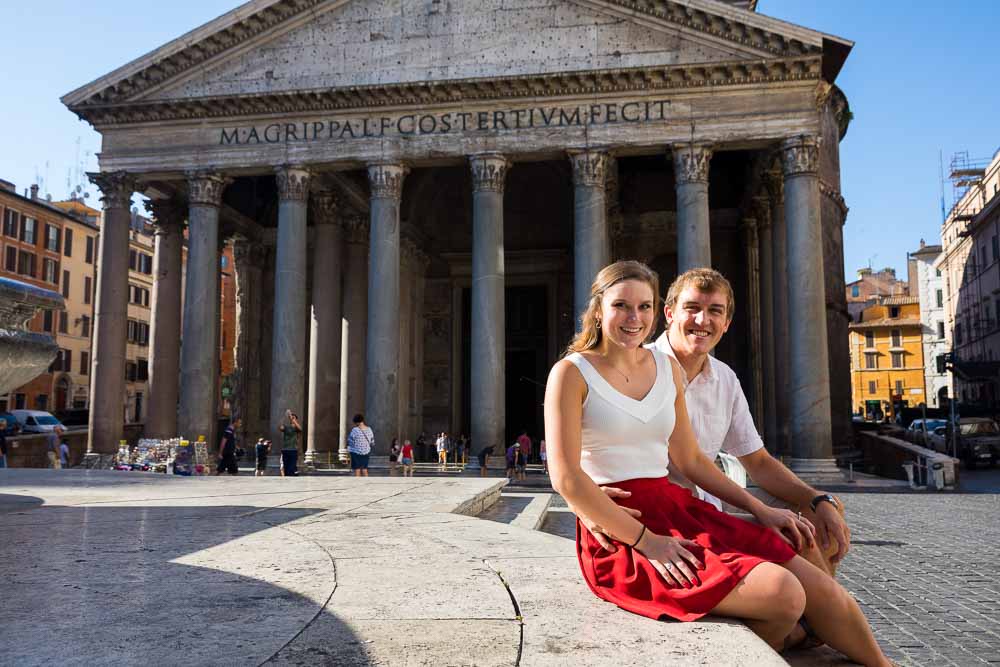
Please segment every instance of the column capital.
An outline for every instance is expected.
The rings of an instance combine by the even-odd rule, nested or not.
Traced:
[[[775,168],[766,170],[763,175],[763,183],[773,205],[779,205],[783,202],[784,196],[784,178],[781,170],[776,167]]]
[[[311,173],[307,168],[291,165],[282,165],[275,170],[276,182],[280,201],[306,201],[308,197],[311,178]]]
[[[264,245],[256,241],[252,241],[241,236],[234,237],[232,245],[233,249],[234,262],[238,265],[242,265],[246,263],[258,266],[262,266],[266,260],[266,251]]]
[[[345,235],[345,239],[348,243],[369,245],[370,239],[370,222],[368,217],[360,215],[352,215],[343,218],[343,224]]]
[[[102,194],[101,199],[105,209],[122,209],[129,210],[131,206],[131,199],[136,187],[137,179],[132,175],[124,171],[117,171],[113,172],[88,172],[87,176],[91,182],[99,188]]]
[[[819,169],[819,156],[820,138],[814,135],[802,135],[782,141],[781,153],[783,172],[786,177],[802,174],[817,174]]]
[[[693,143],[689,144],[677,145],[672,147],[675,175],[675,180],[678,185],[692,183],[708,183],[710,162],[713,151],[710,145]]]
[[[490,192],[503,193],[505,185],[506,176],[511,164],[503,155],[496,153],[486,153],[469,156],[469,161],[472,174],[474,192]]]
[[[188,209],[184,202],[175,196],[162,199],[149,199],[143,204],[146,211],[152,216],[156,234],[170,234],[179,232],[183,226],[188,214]]]
[[[312,194],[311,203],[313,216],[312,217],[314,224],[319,225],[331,225],[339,222],[340,201],[335,193],[328,191],[320,191]]]
[[[771,223],[771,202],[769,197],[765,195],[756,195],[752,198],[751,209],[752,214],[757,221],[759,228],[766,229],[770,227]]]
[[[199,205],[220,207],[224,190],[233,180],[213,171],[198,171],[188,173],[189,201],[191,205]]]
[[[596,187],[606,187],[608,168],[611,161],[606,151],[590,150],[568,152],[573,171],[573,181],[575,186]]]
[[[368,166],[368,176],[372,199],[379,198],[393,199],[397,200],[401,199],[404,180],[409,171],[408,167],[400,163],[377,163]]]

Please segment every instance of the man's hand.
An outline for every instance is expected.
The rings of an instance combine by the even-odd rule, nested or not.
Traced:
[[[798,552],[802,551],[805,546],[815,546],[815,534],[816,530],[812,523],[800,514],[790,510],[773,508],[765,505],[754,515],[760,524],[775,531]]]
[[[613,553],[617,551],[617,547],[611,542],[610,538],[603,530],[600,526],[581,515],[570,505],[569,509],[574,512],[582,523],[588,530],[599,544],[608,552]],[[631,492],[625,491],[617,488],[602,486],[601,489],[609,498],[627,498],[631,496]],[[621,508],[633,517],[638,519],[641,515],[641,511],[625,507]]]
[[[820,502],[817,506],[815,511],[816,529],[821,545],[824,550],[828,548],[832,542],[836,542],[838,547],[837,553],[830,557],[831,562],[837,563],[847,554],[850,548],[851,533],[843,517],[837,509],[830,502]]]

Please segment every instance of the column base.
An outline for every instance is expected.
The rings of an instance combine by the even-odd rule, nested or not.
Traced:
[[[114,454],[90,453],[86,453],[79,466],[85,469],[99,469],[103,470],[110,469],[114,462],[116,455]]]
[[[827,458],[817,459],[788,457],[785,461],[789,468],[801,479],[812,486],[821,487],[825,484],[843,484],[847,481],[844,472],[837,466],[835,458]]]
[[[350,465],[350,456],[349,452],[345,449],[338,452],[338,459],[340,464],[345,465]]]

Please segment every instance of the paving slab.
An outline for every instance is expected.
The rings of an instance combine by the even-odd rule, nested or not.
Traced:
[[[502,524],[468,515],[496,500],[505,482],[494,478],[176,478],[152,474],[99,471],[2,470],[0,484],[0,665],[272,664],[277,665],[545,665],[668,664],[786,665],[744,626],[716,619],[690,624],[663,623],[631,615],[593,597],[581,580],[570,540],[516,525]]]

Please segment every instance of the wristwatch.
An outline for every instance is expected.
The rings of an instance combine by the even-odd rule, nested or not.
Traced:
[[[838,509],[838,502],[832,495],[828,494],[820,494],[813,498],[810,503],[810,507],[814,513],[817,509],[819,503],[824,502],[828,502]]]

